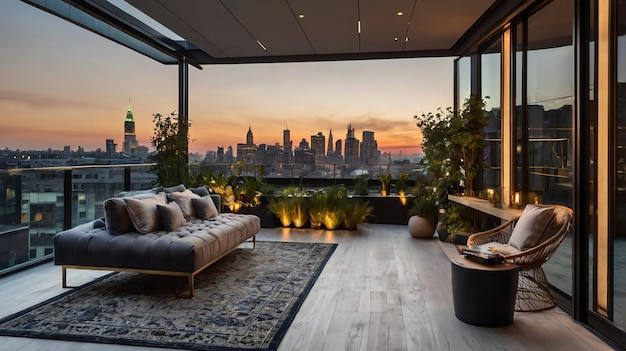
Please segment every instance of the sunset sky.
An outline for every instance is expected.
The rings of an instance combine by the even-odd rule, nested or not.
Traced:
[[[452,105],[453,65],[452,58],[437,59],[407,59],[310,63],[229,65],[205,65],[202,70],[189,67],[189,85],[190,151],[200,153],[244,142],[248,126],[252,128],[255,143],[282,144],[282,131],[287,124],[295,145],[321,131],[326,137],[332,128],[334,140],[345,139],[347,125],[351,123],[359,140],[363,130],[373,130],[381,151],[415,153],[420,142],[420,135],[412,116]],[[152,113],[168,114],[178,108],[178,66],[166,66],[72,24],[17,0],[0,1],[0,149],[61,149],[67,144],[74,150],[81,146],[88,150],[105,147],[105,139],[114,138],[120,151],[123,140],[123,124],[130,99],[136,124],[136,135],[141,145],[148,146],[153,130]]]

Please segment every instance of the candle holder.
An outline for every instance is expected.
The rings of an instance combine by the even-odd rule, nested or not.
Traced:
[[[519,209],[521,205],[521,196],[520,192],[515,192],[512,196],[510,204],[510,207],[515,209]]]

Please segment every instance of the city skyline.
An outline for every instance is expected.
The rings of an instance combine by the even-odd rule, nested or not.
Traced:
[[[291,139],[296,142],[320,131],[342,130],[350,123],[359,131],[371,130],[376,132],[380,151],[409,154],[419,150],[420,135],[412,116],[452,105],[452,58],[330,62],[203,66],[203,71],[189,67],[189,86],[190,152],[202,154],[240,142],[243,131],[252,125],[258,143],[273,144],[282,140],[281,134],[286,124],[291,131]],[[113,139],[121,146],[123,138],[122,127],[128,101],[132,101],[138,144],[149,147],[153,129],[152,114],[168,114],[178,108],[178,67],[161,65],[137,53],[19,1],[0,2],[0,44],[11,49],[4,52],[0,75],[0,149],[61,149],[67,145],[88,149],[105,148],[105,139]]]

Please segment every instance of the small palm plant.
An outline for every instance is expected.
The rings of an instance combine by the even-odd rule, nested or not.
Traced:
[[[371,215],[373,209],[367,201],[363,202],[356,199],[346,199],[343,203],[341,207],[341,212],[342,214],[344,227],[349,230],[357,230],[357,225],[365,221],[367,217]]]
[[[391,174],[389,173],[385,173],[383,174],[379,174],[377,177],[381,184],[380,191],[381,196],[385,196],[390,193],[389,192],[389,187],[391,180]]]

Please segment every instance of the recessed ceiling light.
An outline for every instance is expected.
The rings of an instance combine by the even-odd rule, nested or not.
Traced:
[[[398,41],[398,37],[394,37],[394,41]]]
[[[397,12],[398,17],[399,16],[402,16],[404,14],[402,13],[404,12],[401,11]]]
[[[409,41],[409,37],[407,37],[409,36],[405,37],[405,42],[408,42]]]
[[[299,14],[298,17],[302,19],[303,17],[304,19],[304,14]]]
[[[358,20],[357,24],[357,28],[359,35],[361,32],[361,22],[362,21]]]

